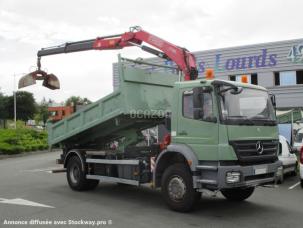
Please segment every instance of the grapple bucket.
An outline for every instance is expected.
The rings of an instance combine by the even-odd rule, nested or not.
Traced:
[[[57,77],[53,74],[47,74],[44,80],[42,85],[48,88],[53,90],[58,89],[60,89],[60,83]]]
[[[19,89],[25,87],[36,84],[36,80],[43,80],[43,84],[42,85],[48,88],[53,90],[58,89],[60,89],[60,83],[57,77],[53,74],[48,74],[44,71],[40,70],[36,70],[36,71],[30,73],[24,76],[19,80],[18,87]]]

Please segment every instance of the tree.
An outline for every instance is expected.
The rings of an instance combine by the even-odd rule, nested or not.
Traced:
[[[48,111],[48,106],[50,101],[50,99],[48,103],[44,97],[40,104],[37,104],[36,106],[37,112],[35,116],[36,125],[37,124],[39,124],[39,122],[43,122],[43,126],[45,126],[46,122],[48,119],[49,114]]]
[[[86,105],[92,103],[88,98],[82,98],[79,96],[72,96],[66,100],[65,105],[68,106],[84,105]]]
[[[3,95],[4,94],[0,93],[0,128],[6,128],[6,121],[9,115],[8,112],[7,107],[8,97]]]
[[[32,93],[31,93],[24,91],[19,91],[17,92],[16,93],[17,115],[17,119],[25,121],[29,120],[34,118],[34,114],[37,112],[37,108],[35,104],[35,100]],[[14,96],[9,96],[8,99],[7,106],[8,114],[8,118],[13,119],[14,117]]]
[[[4,120],[8,118],[9,114],[7,109],[8,97],[3,95],[4,94],[0,93],[0,119]]]

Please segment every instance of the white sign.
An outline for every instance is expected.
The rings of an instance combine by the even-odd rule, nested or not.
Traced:
[[[303,63],[303,43],[300,43],[302,44],[294,45],[292,46],[287,56],[287,59],[294,63]]]

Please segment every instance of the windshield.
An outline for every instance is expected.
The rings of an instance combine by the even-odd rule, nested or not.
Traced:
[[[257,122],[260,123],[268,122],[275,123],[276,117],[275,119],[274,109],[269,96],[267,92],[261,90],[248,88],[244,88],[240,93],[235,93],[233,89],[225,90],[229,87],[223,87],[221,91],[225,92],[220,93],[220,103],[222,112],[222,116],[223,120],[235,122],[235,121],[244,120],[249,123],[254,124]]]

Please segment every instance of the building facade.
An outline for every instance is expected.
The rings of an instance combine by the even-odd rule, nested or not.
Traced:
[[[259,44],[226,48],[194,52],[197,62],[199,73],[199,77],[203,78],[207,68],[212,68],[215,72],[215,77],[219,79],[232,80],[240,80],[242,75],[247,75],[250,83],[264,86],[276,95],[277,107],[279,109],[303,108],[303,39],[292,40]],[[117,64],[113,64],[113,81],[114,89],[118,88],[119,84],[119,80],[117,68]],[[172,62],[157,58],[151,58],[146,61],[158,64],[175,66]],[[161,68],[144,66],[147,71],[161,71],[166,70]],[[176,73],[174,70],[166,69],[169,73]]]

